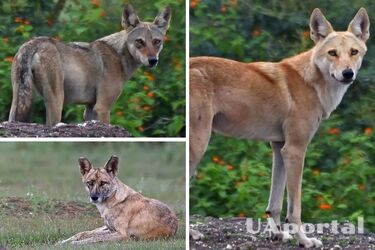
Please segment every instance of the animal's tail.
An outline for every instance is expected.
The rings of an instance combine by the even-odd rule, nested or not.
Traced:
[[[13,92],[13,96],[12,101],[11,108],[8,121],[10,122],[19,121],[23,122],[28,120],[29,118],[32,100],[33,84],[33,78],[31,66],[31,61],[36,51],[36,47],[31,45],[30,42],[21,47],[15,57],[12,66],[11,73],[11,77]]]

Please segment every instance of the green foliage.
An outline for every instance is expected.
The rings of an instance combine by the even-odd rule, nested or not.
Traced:
[[[375,193],[375,181],[373,177],[375,173],[375,138],[373,131],[375,124],[375,104],[373,100],[375,96],[375,70],[371,63],[375,58],[374,38],[368,41],[368,51],[356,82],[351,86],[342,103],[330,118],[323,122],[308,149],[305,164],[302,201],[302,219],[307,222],[321,222],[336,219],[342,221],[347,219],[355,221],[359,215],[364,216],[365,227],[375,231],[375,217],[373,212]],[[374,24],[374,5],[369,1],[295,1],[227,0],[229,1],[197,0],[190,3],[191,39],[190,52],[192,56],[207,55],[224,57],[242,61],[277,61],[310,48],[314,45],[310,39],[308,22],[311,12],[315,7],[319,7],[337,30],[345,30],[349,22],[359,8],[365,6]],[[271,177],[272,152],[268,144],[259,142],[240,140],[213,135],[207,152],[199,167],[196,178],[191,180],[190,196],[191,212],[215,216],[239,216],[262,217],[267,206]],[[370,33],[375,34],[373,28]]]
[[[140,68],[126,84],[122,93],[112,109],[111,116],[111,123],[122,126],[135,136],[180,136],[184,135],[185,119],[185,15],[184,0],[162,0],[152,1],[141,0],[132,2],[141,20],[152,21],[159,11],[167,5],[172,7],[172,17],[163,50],[160,55],[160,60],[156,69]],[[5,0],[0,3],[0,121],[7,120],[10,108],[12,94],[10,77],[11,61],[20,46],[30,38],[36,36],[51,36],[66,42],[78,41],[89,42],[121,30],[121,24],[122,6],[129,1],[112,0],[102,1],[98,0],[84,1],[67,0],[60,11],[58,3],[63,1],[45,1]],[[63,122],[79,122],[83,120],[83,106],[75,105],[65,105],[63,113]],[[37,96],[33,104],[33,122],[44,123],[45,119],[45,110],[43,100],[37,95],[33,96]]]

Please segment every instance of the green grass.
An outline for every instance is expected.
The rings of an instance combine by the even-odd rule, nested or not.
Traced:
[[[119,178],[125,183],[146,196],[161,200],[173,208],[179,219],[179,228],[175,237],[169,240],[149,241],[138,241],[122,243],[103,243],[80,247],[77,249],[123,249],[125,243],[127,249],[185,249],[185,143],[134,143],[116,142],[112,143],[30,142],[1,142],[0,147],[0,198],[4,206],[7,197],[20,197],[29,205],[28,209],[12,207],[0,208],[0,245],[13,249],[74,249],[70,246],[52,246],[59,240],[69,237],[78,232],[95,229],[104,223],[92,204],[88,203],[86,194],[82,183],[77,161],[79,156],[86,156],[97,167],[103,166],[112,154],[117,154],[120,158]],[[66,204],[73,201],[83,205],[84,209],[75,213],[70,213],[54,207],[59,202]]]

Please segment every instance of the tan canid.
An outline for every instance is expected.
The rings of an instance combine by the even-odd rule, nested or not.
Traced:
[[[331,113],[338,105],[347,89],[355,79],[366,51],[365,43],[369,36],[369,19],[365,9],[361,8],[344,32],[335,32],[330,24],[318,8],[313,11],[310,20],[311,37],[316,45],[310,50],[277,63],[264,62],[244,63],[215,57],[198,57],[190,59],[190,173],[192,174],[205,152],[212,131],[229,136],[246,139],[256,139],[270,141],[273,151],[272,184],[267,211],[279,226],[284,190],[287,186],[288,202],[287,221],[301,226],[301,188],[305,151],[322,119],[328,118]],[[295,236],[299,243],[307,247],[320,247],[322,242],[314,238],[308,238],[301,229]],[[275,236],[284,240],[290,238],[289,233],[280,231]]]
[[[111,241],[135,239],[150,239],[167,238],[175,235],[178,224],[176,216],[172,210],[165,204],[155,199],[146,198],[123,183],[116,177],[118,172],[118,156],[112,156],[103,168],[93,168],[89,160],[83,157],[79,159],[80,170],[82,175],[82,180],[85,185],[87,191],[91,202],[95,203],[105,223],[105,225],[92,231],[87,231],[79,233],[65,240],[59,242],[58,244],[68,243],[75,244],[83,244],[106,241]]]
[[[164,36],[169,26],[171,10],[168,6],[157,16],[153,22],[141,22],[133,9],[130,5],[126,5],[123,12],[122,23],[124,30],[97,40],[91,43],[77,42],[65,44],[47,37],[37,37],[22,45],[14,59],[11,73],[13,92],[13,99],[9,117],[9,121],[28,121],[32,98],[33,85],[39,93],[43,97],[46,109],[46,125],[54,125],[60,122],[64,103],[86,104],[84,116],[85,120],[99,120],[106,123],[110,122],[110,109],[120,94],[124,83],[131,77],[133,73],[140,65],[151,66],[156,66],[159,54],[162,49]]]

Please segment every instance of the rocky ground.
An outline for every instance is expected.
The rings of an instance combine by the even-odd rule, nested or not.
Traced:
[[[123,129],[124,128],[118,126],[106,124],[96,121],[91,121],[77,124],[64,124],[62,123],[52,127],[47,126],[42,124],[28,123],[14,122],[15,123],[4,122],[0,123],[0,137],[131,137],[131,134]]]
[[[246,230],[246,218],[224,218],[226,219],[207,217],[203,217],[198,215],[190,216],[190,228],[197,230],[203,234],[204,238],[200,240],[194,240],[190,237],[190,249],[194,250],[213,249],[254,249],[261,250],[276,249],[280,250],[299,249],[303,249],[297,245],[296,240],[292,240],[285,243],[270,240],[268,233],[262,233],[262,229],[260,234],[249,234]],[[315,237],[323,241],[323,249],[330,249],[334,250],[345,249],[359,249],[363,250],[368,249],[375,249],[375,233],[366,232],[362,234],[349,235],[341,234],[334,234],[326,228],[322,234],[313,233],[308,237]],[[340,224],[337,231],[341,232],[344,225]],[[261,228],[264,229],[266,226],[266,222],[261,222]],[[258,223],[254,220],[254,230],[258,229],[255,227]]]

